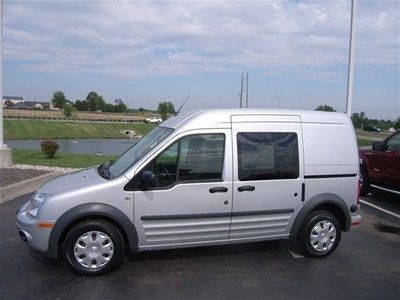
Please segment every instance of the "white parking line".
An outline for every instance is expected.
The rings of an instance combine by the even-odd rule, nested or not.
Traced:
[[[300,258],[304,258],[304,256],[299,253],[298,253],[294,250],[292,251],[288,245],[283,241],[281,241],[280,246],[281,249],[290,253],[292,257],[297,259]]]
[[[289,253],[293,256],[292,257],[297,259],[300,258],[304,258],[304,256],[300,254],[293,252],[289,250],[288,249]]]
[[[361,200],[360,198],[360,202],[367,205],[379,210],[393,216],[399,218],[400,220],[400,215],[390,211],[382,208],[378,206],[368,202],[364,200]]]

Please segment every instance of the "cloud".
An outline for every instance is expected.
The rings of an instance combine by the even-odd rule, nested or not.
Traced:
[[[350,8],[348,1],[233,2],[222,1],[204,2],[135,2],[99,1],[9,2],[5,3],[4,26],[4,60],[16,65],[19,69],[52,74],[100,74],[133,78],[142,78],[158,76],[174,76],[199,72],[232,73],[255,68],[263,72],[293,72],[302,73],[305,69],[314,70],[316,74],[335,77],[339,67],[344,67],[347,63]],[[399,46],[399,5],[397,1],[359,1],[357,21],[357,46],[356,63],[361,66],[394,69],[398,68]]]

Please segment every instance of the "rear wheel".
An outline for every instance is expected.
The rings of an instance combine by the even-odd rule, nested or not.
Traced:
[[[101,275],[109,272],[115,269],[121,265],[123,261],[123,238],[119,230],[113,225],[107,222],[100,220],[93,220],[80,223],[71,229],[67,234],[64,245],[64,253],[65,259],[73,271],[81,275],[92,276]]]
[[[311,257],[325,257],[334,251],[338,245],[341,238],[341,227],[336,217],[328,211],[318,210],[310,213],[304,222],[302,227],[298,235],[298,244],[301,252],[305,255]]]
[[[360,195],[365,196],[369,193],[371,192],[371,188],[370,183],[368,172],[364,165],[361,165],[360,168],[360,181],[361,185],[360,190]]]

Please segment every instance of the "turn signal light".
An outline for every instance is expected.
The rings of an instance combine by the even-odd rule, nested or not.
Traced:
[[[39,222],[38,227],[43,228],[51,228],[55,225],[52,223],[40,223]]]

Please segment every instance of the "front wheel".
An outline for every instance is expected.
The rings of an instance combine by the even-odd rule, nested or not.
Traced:
[[[99,220],[89,220],[78,224],[69,231],[64,242],[64,257],[70,268],[75,272],[81,275],[92,276],[101,275],[109,272],[119,267],[123,261],[123,251],[124,247],[123,238],[120,231],[113,225],[105,221]]]
[[[300,250],[305,256],[312,257],[325,257],[334,251],[338,245],[341,238],[341,227],[336,217],[328,211],[318,210],[310,213],[304,222],[302,227],[298,235],[298,243]]]

